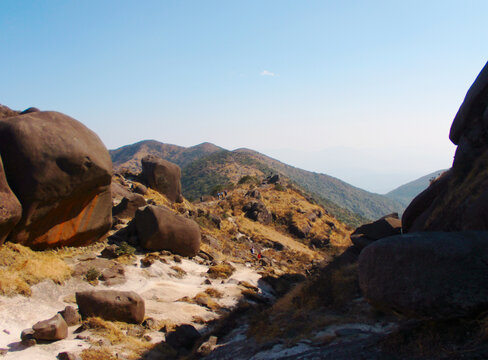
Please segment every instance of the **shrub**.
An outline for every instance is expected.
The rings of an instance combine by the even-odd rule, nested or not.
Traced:
[[[278,183],[277,182],[274,186],[274,189],[278,191],[286,191],[286,189],[282,184]]]
[[[98,270],[94,268],[90,268],[86,273],[85,276],[85,280],[89,282],[93,282],[97,280],[101,274]]]
[[[246,175],[242,177],[241,178],[238,182],[239,185],[246,184],[246,183],[253,184],[257,184],[259,183],[259,179],[258,179],[254,176],[248,175]]]
[[[124,241],[119,246],[116,252],[118,256],[127,255],[132,255],[134,254],[136,249]]]

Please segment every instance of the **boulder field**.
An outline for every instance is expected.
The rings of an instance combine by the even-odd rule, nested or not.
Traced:
[[[112,206],[110,188],[112,169],[111,159],[106,148],[97,135],[75,119],[57,112],[48,111],[44,112],[34,109],[23,114],[0,119],[0,156],[3,161],[4,173],[0,170],[0,196],[2,204],[0,208],[0,241],[6,239],[36,249],[44,249],[67,245],[76,246],[88,244],[101,238],[111,228],[111,210]],[[22,206],[20,221],[17,202],[15,196]],[[12,190],[13,196],[8,190],[8,186]]]

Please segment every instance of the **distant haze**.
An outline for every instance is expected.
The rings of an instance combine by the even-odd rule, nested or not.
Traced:
[[[450,125],[468,89],[487,60],[488,36],[486,25],[487,0],[372,1],[218,0],[72,1],[1,0],[0,5],[0,66],[1,72],[0,103],[19,110],[34,106],[42,110],[57,110],[78,119],[98,134],[109,149],[148,139],[187,147],[207,141],[230,150],[243,147],[254,149],[296,166],[333,175],[362,188],[382,193],[420,176],[450,165],[454,149],[448,139]]]

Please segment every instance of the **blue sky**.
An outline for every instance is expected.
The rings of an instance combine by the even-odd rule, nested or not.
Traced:
[[[488,32],[486,27],[487,1],[285,1],[49,1],[0,0],[0,69],[1,75],[0,102],[16,110],[34,106],[47,110],[58,110],[76,118],[95,131],[110,149],[145,139],[188,146],[208,141],[228,149],[249,147],[308,170],[328,173],[371,191],[385,192],[403,183],[451,164],[454,148],[447,138],[450,124],[469,87],[487,60]]]

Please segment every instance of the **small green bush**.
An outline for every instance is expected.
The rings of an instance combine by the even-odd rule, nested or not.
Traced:
[[[127,255],[132,255],[134,254],[136,249],[124,241],[119,246],[116,252],[118,256]]]
[[[276,189],[274,190],[281,191],[286,191],[286,189],[282,184],[278,183],[276,183],[274,187]]]
[[[91,282],[97,280],[101,274],[100,273],[97,269],[93,268],[91,268],[86,272],[85,277],[86,281]]]

